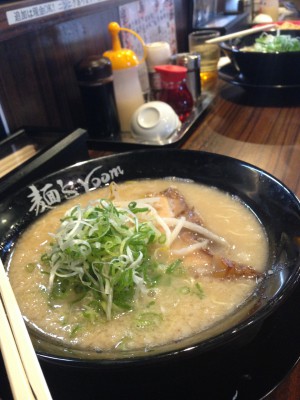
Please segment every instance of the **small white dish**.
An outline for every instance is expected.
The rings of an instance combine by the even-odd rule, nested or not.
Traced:
[[[151,101],[140,106],[134,113],[131,120],[131,132],[133,137],[138,141],[157,142],[163,139],[166,139],[176,132],[181,126],[181,121],[171,106],[166,103],[159,101]]]

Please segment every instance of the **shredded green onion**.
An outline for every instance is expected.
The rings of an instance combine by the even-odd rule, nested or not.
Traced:
[[[49,234],[53,237],[49,250],[40,257],[43,267],[41,272],[49,275],[48,291],[50,305],[55,305],[59,302],[67,302],[81,309],[83,319],[93,324],[99,321],[110,320],[118,314],[134,310],[135,302],[140,295],[149,294],[155,285],[170,286],[172,280],[182,277],[186,271],[182,264],[182,260],[178,259],[169,264],[161,261],[161,253],[170,248],[176,237],[183,228],[199,233],[207,238],[200,243],[202,249],[212,240],[227,245],[224,239],[214,234],[203,227],[187,221],[183,218],[162,218],[152,204],[158,199],[148,198],[129,202],[113,201],[101,199],[84,208],[78,205],[66,212],[56,233]],[[163,319],[161,314],[145,312],[136,319],[136,326],[142,328],[153,327]],[[194,293],[201,299],[204,294],[201,286],[197,283],[193,289],[182,288],[182,294]],[[182,254],[188,254],[195,251],[194,245],[187,245]],[[77,324],[70,334],[74,336],[81,325]],[[148,302],[148,307],[156,302]],[[33,266],[27,266],[30,271]]]
[[[201,299],[205,298],[204,297],[204,291],[202,286],[197,282],[195,285],[196,291],[197,296]]]
[[[260,37],[256,39],[253,50],[255,51],[262,52],[270,53],[289,52],[300,51],[300,37],[293,37],[290,35],[282,35],[278,34],[274,36],[275,35],[268,34],[264,32]]]
[[[36,264],[34,263],[28,263],[26,266],[26,270],[31,273],[32,272],[33,272],[36,267]]]
[[[140,329],[151,328],[153,329],[158,326],[163,319],[163,317],[161,313],[149,312],[144,312],[139,315],[136,319],[136,327]]]
[[[107,319],[111,319],[114,310],[131,310],[133,302],[139,292],[144,291],[147,285],[151,286],[159,279],[158,266],[157,262],[151,258],[150,248],[154,245],[161,246],[166,240],[166,234],[156,229],[154,223],[147,215],[149,207],[138,207],[135,202],[129,203],[128,207],[116,207],[111,201],[101,200],[94,205],[90,205],[84,209],[79,206],[75,206],[65,214],[60,227],[56,234],[52,234],[53,240],[50,251],[42,256],[42,262],[50,268],[49,281],[49,291],[52,299],[60,299],[67,294],[73,293],[74,301],[83,297],[91,290],[98,293],[99,301]],[[98,306],[93,305],[85,308],[84,316],[93,321],[95,320],[95,312]]]

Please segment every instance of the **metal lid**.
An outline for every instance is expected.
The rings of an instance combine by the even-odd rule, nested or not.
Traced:
[[[200,67],[200,62],[201,58],[200,53],[194,52],[190,53],[179,53],[172,56],[172,63],[177,65],[184,66],[189,70],[193,70],[201,68]]]

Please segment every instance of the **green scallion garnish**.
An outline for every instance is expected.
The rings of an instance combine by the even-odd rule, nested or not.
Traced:
[[[129,203],[128,207],[116,207],[111,201],[101,200],[94,205],[90,205],[86,208],[76,206],[67,212],[62,220],[60,228],[53,236],[53,242],[48,253],[42,256],[42,262],[50,268],[49,283],[50,298],[60,299],[67,294],[73,293],[72,300],[80,299],[89,291],[96,291],[99,295],[99,303],[109,321],[112,317],[113,310],[130,310],[134,299],[138,292],[155,283],[159,276],[157,269],[158,264],[151,256],[150,247],[154,245],[161,246],[165,241],[166,235],[155,228],[152,220],[147,217],[148,207],[140,207],[134,202]],[[95,320],[94,311],[98,308],[94,306],[86,307],[83,314],[87,319]]]

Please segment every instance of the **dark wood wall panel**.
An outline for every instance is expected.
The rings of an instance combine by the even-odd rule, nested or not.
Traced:
[[[110,10],[115,10],[119,4],[130,3],[130,0],[107,0],[103,2],[78,9],[69,10],[61,13],[56,14],[28,22],[11,25],[8,25],[6,17],[6,11],[9,11],[30,6],[36,6],[48,2],[44,0],[20,0],[16,2],[7,0],[4,4],[0,4],[0,41],[19,36],[34,30],[39,30],[41,26],[45,28],[81,17],[95,13],[102,12],[107,12]]]
[[[81,101],[80,93],[74,70],[75,64],[83,57],[93,54],[101,54],[112,46],[107,30],[107,24],[111,21],[118,21],[118,5],[131,1],[113,1],[104,8],[104,3],[88,8],[83,11],[79,10],[69,13],[69,17],[57,18],[45,22],[35,21],[30,27],[13,29],[10,27],[0,33],[0,101],[11,133],[21,126],[42,126],[62,128],[68,130],[85,126],[85,118]],[[187,44],[188,23],[190,10],[185,0],[175,0],[178,50],[185,51]],[[1,26],[5,28],[3,18],[0,22]]]

